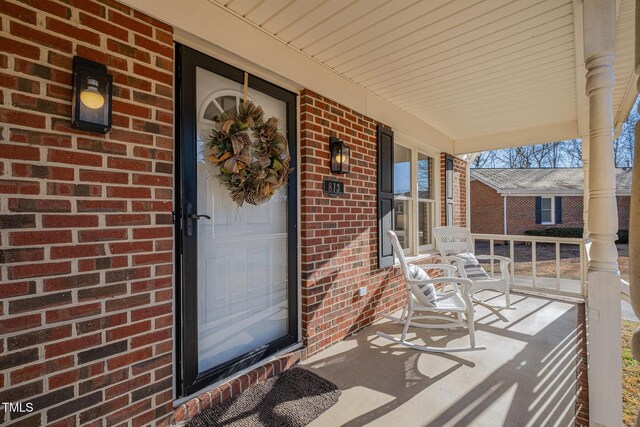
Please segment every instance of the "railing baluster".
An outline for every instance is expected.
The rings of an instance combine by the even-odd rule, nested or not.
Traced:
[[[555,246],[556,260],[556,291],[560,291],[561,276],[560,271],[561,266],[560,259],[560,243],[556,242]]]
[[[514,282],[515,268],[515,261],[514,250],[515,242],[512,238],[509,242],[510,246],[510,259],[512,260],[510,264],[511,272],[511,284],[512,286]]]
[[[492,239],[489,240],[490,244],[490,255],[493,256],[494,254],[494,240]],[[490,260],[491,268],[491,276],[492,278],[495,277],[494,268],[494,260],[492,259]]]
[[[586,274],[587,270],[585,265],[588,261],[588,256],[584,240],[580,238],[564,238],[537,236],[513,235],[483,234],[475,233],[471,235],[474,242],[481,241],[488,241],[490,245],[490,254],[495,256],[495,242],[501,240],[509,243],[509,256],[513,262],[510,263],[511,282],[510,285],[515,288],[528,289],[540,289],[549,294],[568,295],[577,297],[586,298],[587,292],[586,283]],[[571,245],[578,245],[580,249],[579,271],[580,279],[580,290],[572,290],[571,288],[563,289],[563,280],[570,282],[577,281],[576,279],[562,279],[562,269],[563,265],[561,256],[562,244]],[[555,247],[556,273],[555,280],[557,284],[553,287],[544,285],[543,281],[539,281],[537,277],[537,243],[545,244],[543,246]],[[528,276],[526,282],[518,284],[514,279],[516,270],[515,266],[516,250],[515,246],[517,242],[531,244],[531,261],[532,265],[531,276]],[[491,260],[491,276],[495,276],[495,260]],[[531,281],[527,280],[531,277]]]
[[[537,260],[536,253],[536,241],[532,241],[532,246],[531,244],[532,252],[532,278],[533,288],[536,288],[537,268],[536,264]]]
[[[580,275],[581,293],[586,301],[587,296],[586,291],[587,290],[585,276],[586,278],[586,270],[585,259],[586,247],[584,241],[579,245],[580,249]]]

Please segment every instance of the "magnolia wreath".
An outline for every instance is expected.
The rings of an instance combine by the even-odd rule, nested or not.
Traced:
[[[229,191],[232,199],[241,207],[245,201],[253,205],[258,205],[270,199],[279,188],[286,184],[288,176],[292,170],[289,166],[290,158],[287,139],[278,131],[278,120],[274,117],[264,120],[264,113],[261,107],[246,99],[238,107],[238,111],[225,112],[214,119],[215,123],[208,145],[207,159],[219,169],[218,179]]]

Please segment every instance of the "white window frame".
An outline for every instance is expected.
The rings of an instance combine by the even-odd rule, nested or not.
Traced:
[[[405,256],[416,256],[435,250],[434,243],[426,245],[418,245],[418,240],[419,226],[418,222],[419,214],[419,202],[426,202],[432,204],[431,228],[439,226],[441,221],[440,208],[440,152],[425,146],[401,134],[396,133],[394,143],[410,150],[411,154],[410,169],[411,167],[411,196],[394,196],[394,200],[405,200],[409,202],[409,211],[407,215],[408,227],[408,247],[404,249]],[[418,187],[418,153],[432,158],[431,179],[431,199],[419,198]]]
[[[540,211],[541,209],[540,217],[541,221],[541,225],[554,225],[556,224],[555,213],[555,196],[541,196]],[[547,210],[542,208],[542,200],[544,200],[545,199],[550,199],[550,214],[551,222],[547,222],[543,221],[543,210]]]

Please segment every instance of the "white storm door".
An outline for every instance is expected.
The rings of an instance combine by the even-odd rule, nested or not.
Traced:
[[[177,331],[178,385],[180,396],[187,396],[214,382],[225,378],[293,344],[298,341],[297,240],[297,186],[295,173],[289,176],[288,183],[276,192],[270,200],[258,206],[246,203],[240,208],[217,179],[218,170],[205,157],[215,118],[225,111],[235,111],[243,97],[243,71],[182,45],[177,45],[178,68],[177,103],[178,122],[177,167],[178,241],[179,271],[178,302],[180,327]],[[276,117],[279,122],[279,130],[287,137],[292,158],[291,167],[296,168],[296,95],[257,77],[249,76],[248,99],[263,107],[265,118]]]

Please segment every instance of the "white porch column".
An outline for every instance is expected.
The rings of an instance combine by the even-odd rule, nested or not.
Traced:
[[[629,233],[629,244],[630,296],[631,302],[636,316],[640,317],[640,123],[636,123],[635,132],[634,162],[632,176],[632,188]],[[636,49],[635,54],[635,67],[636,73],[640,73],[640,1],[636,1],[635,42]],[[640,327],[634,333],[632,340],[632,351],[635,358],[640,361]],[[636,426],[640,426],[640,412],[636,419]],[[640,78],[638,81],[638,87],[640,87]]]
[[[584,181],[583,196],[583,238],[588,240],[589,232],[588,226],[589,204],[589,151],[590,147],[588,134],[581,137],[582,143],[582,152],[583,174]]]
[[[587,76],[586,88],[589,99],[589,174],[588,227],[591,244],[588,274],[588,361],[590,424],[594,426],[622,426],[622,394],[620,284],[617,260],[618,256],[615,244],[618,227],[615,191],[615,172],[613,142],[612,90],[614,86],[614,72],[613,67],[616,30],[616,0],[584,0],[584,53]]]

